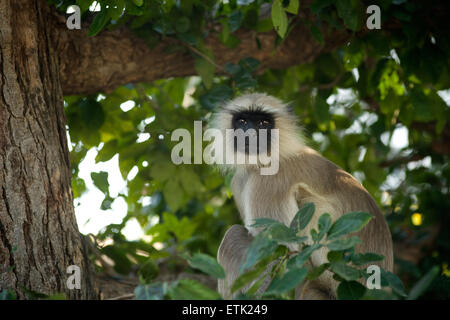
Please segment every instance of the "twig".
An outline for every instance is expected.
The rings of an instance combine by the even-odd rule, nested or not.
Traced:
[[[226,70],[221,66],[217,64],[209,57],[194,47],[186,43],[183,43],[185,46],[195,53],[203,58],[218,69],[224,71]]]
[[[383,161],[378,164],[382,167],[389,167],[395,165],[399,165],[406,164],[413,161],[418,161],[423,159],[427,156],[424,155],[414,154],[412,155],[408,155],[410,156],[391,158],[393,159]]]

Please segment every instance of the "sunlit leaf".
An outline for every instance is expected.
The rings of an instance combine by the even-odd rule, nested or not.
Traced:
[[[338,220],[336,220],[333,224],[327,234],[327,240],[331,240],[336,239],[344,235],[354,232],[358,231],[364,227],[372,218],[370,214],[363,212],[353,212],[342,215]]]
[[[273,4],[272,5],[272,21],[274,28],[277,32],[281,38],[284,38],[287,30],[288,24],[288,19],[285,11],[283,7],[282,6],[281,0],[274,0]]]
[[[307,203],[302,206],[302,207],[296,214],[291,222],[290,227],[294,232],[297,232],[306,228],[306,227],[309,223],[314,215],[315,207],[314,203]]]

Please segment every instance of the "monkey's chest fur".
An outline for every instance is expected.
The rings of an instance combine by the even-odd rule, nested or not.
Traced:
[[[330,212],[332,216],[336,215],[335,207],[329,203],[321,201],[321,199],[310,192],[309,186],[301,179],[301,175],[290,172],[285,172],[282,168],[276,175],[270,176],[262,176],[257,173],[244,170],[237,170],[233,178],[231,185],[232,191],[242,219],[247,229],[252,236],[255,236],[260,230],[250,227],[256,218],[270,218],[283,223],[288,226],[301,206],[307,202],[314,202],[319,212]],[[311,262],[315,267],[326,262],[327,249],[325,247],[313,253],[311,257]],[[308,226],[302,231],[305,235],[309,235],[312,227],[317,225],[318,215],[314,215]],[[324,273],[318,281],[331,282],[331,273]],[[293,250],[299,249],[294,244],[288,246]]]
[[[298,210],[298,204],[296,198],[296,183],[294,179],[284,176],[282,171],[274,176],[263,176],[253,172],[248,172],[245,170],[238,170],[234,176],[231,184],[231,188],[243,221],[250,233],[255,236],[256,230],[250,227],[256,218],[269,218],[274,219],[288,225],[295,215]]]

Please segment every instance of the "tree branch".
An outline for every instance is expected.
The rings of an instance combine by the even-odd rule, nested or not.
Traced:
[[[151,49],[141,40],[132,35],[128,29],[122,28],[112,31],[104,31],[94,37],[87,37],[88,26],[84,26],[81,30],[68,30],[65,23],[65,17],[54,12],[54,17],[50,17],[54,24],[54,38],[60,62],[60,77],[64,94],[90,94],[98,92],[109,92],[119,85],[138,82],[147,82],[163,78],[187,76],[196,74],[194,67],[194,59],[189,50],[168,53],[167,48],[176,45],[186,45],[175,38],[165,38],[155,47]],[[308,27],[302,21],[315,19],[306,8],[300,12],[300,20],[283,43],[276,48],[275,44],[276,32],[259,33],[249,30],[238,30],[235,34],[240,39],[240,43],[237,47],[232,49],[225,46],[219,41],[217,34],[212,33],[205,41],[206,45],[213,49],[216,65],[223,66],[228,62],[236,62],[245,57],[253,57],[261,61],[260,71],[269,68],[286,68],[290,66],[311,61],[323,52],[328,52],[349,40],[353,35],[346,30],[327,29],[323,24],[324,45],[319,44],[311,35]],[[256,39],[258,39],[261,47],[259,50]],[[224,72],[219,67],[218,72]]]
[[[387,160],[381,161],[379,165],[381,167],[386,167],[397,166],[410,163],[410,162],[417,161],[424,159],[426,157],[425,155],[417,154],[413,154],[411,155],[402,157],[398,157]]]

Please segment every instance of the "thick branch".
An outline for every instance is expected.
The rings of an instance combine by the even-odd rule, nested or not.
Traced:
[[[55,34],[60,62],[60,76],[64,94],[86,94],[111,91],[117,86],[125,84],[171,77],[186,76],[195,74],[193,53],[188,49],[167,54],[167,47],[176,44],[182,44],[178,40],[169,38],[164,39],[153,49],[148,48],[142,40],[135,37],[125,28],[109,31],[105,31],[94,37],[87,37],[87,26],[79,30],[67,30],[64,16],[54,16]],[[243,58],[251,56],[262,62],[261,69],[270,68],[284,68],[301,63],[309,62],[323,52],[327,52],[346,42],[352,34],[344,30],[324,29],[324,45],[319,44],[311,35],[309,29],[302,21],[313,19],[306,11],[300,13],[299,21],[287,38],[278,48],[274,47],[276,32],[258,33],[247,30],[241,30],[237,32],[240,42],[239,47],[231,49],[224,46],[213,32],[206,40],[206,45],[213,49],[216,64],[222,66],[228,62],[236,62]],[[258,39],[262,49],[258,48],[256,38]]]

